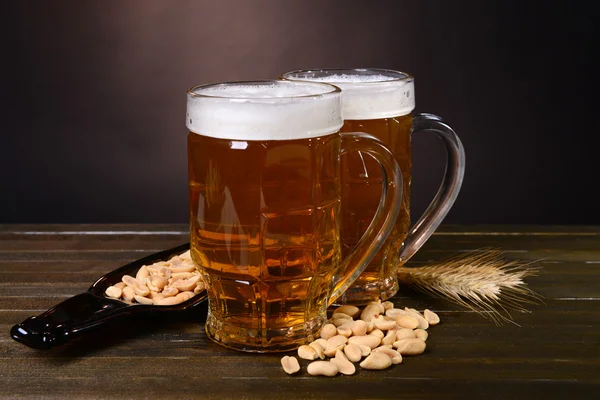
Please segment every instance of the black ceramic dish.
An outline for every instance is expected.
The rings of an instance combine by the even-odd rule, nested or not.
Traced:
[[[181,317],[181,314],[190,312],[207,299],[206,290],[181,304],[170,306],[162,306],[131,304],[118,300],[107,298],[104,294],[106,288],[121,281],[122,276],[127,274],[134,276],[141,266],[160,261],[166,261],[175,255],[183,253],[189,249],[189,243],[148,256],[117,269],[105,275],[99,279],[85,292],[70,298],[62,302],[38,316],[31,317],[12,327],[10,334],[13,339],[32,348],[41,349],[48,349],[65,343],[84,334],[111,323],[135,316],[169,318]]]

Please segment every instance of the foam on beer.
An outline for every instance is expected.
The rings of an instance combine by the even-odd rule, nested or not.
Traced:
[[[288,140],[318,137],[339,131],[343,123],[341,116],[341,95],[334,87],[317,83],[281,81],[266,81],[264,82],[230,83],[200,86],[188,91],[187,108],[187,126],[190,131],[202,135],[221,139],[242,140]]]
[[[324,82],[332,84],[342,89],[343,118],[350,120],[362,120],[388,118],[409,114],[415,106],[414,80],[409,75],[396,71],[357,69],[346,72],[322,71],[301,71],[285,74],[283,78],[298,81]]]
[[[363,82],[376,82],[396,80],[393,76],[388,76],[381,74],[366,75],[352,74],[347,74],[343,73],[341,74],[333,74],[326,77],[318,77],[311,79],[311,81],[324,82],[348,83]]]

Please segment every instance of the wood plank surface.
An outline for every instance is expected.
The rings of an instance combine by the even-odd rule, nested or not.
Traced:
[[[0,336],[0,398],[147,398],[266,399],[461,398],[596,398],[600,385],[600,226],[442,226],[409,263],[409,267],[447,259],[453,255],[485,248],[500,248],[508,259],[531,261],[541,268],[539,275],[527,278],[530,287],[544,297],[544,304],[531,306],[527,313],[513,313],[515,324],[497,326],[475,313],[443,300],[438,300],[403,287],[392,300],[397,306],[435,309],[442,319],[440,325],[430,328],[427,352],[419,357],[406,357],[403,363],[384,371],[358,370],[357,375],[322,378],[308,376],[302,359],[303,370],[296,376],[287,376],[279,364],[282,354],[249,354],[228,350],[208,340],[203,330],[204,310],[200,310],[194,320],[160,324],[150,321],[130,321],[91,334],[67,345],[44,351],[31,349],[11,339],[8,332],[13,325],[87,289],[100,276],[122,265],[158,251],[184,243],[189,239],[186,225],[0,225],[0,330],[5,333]]]

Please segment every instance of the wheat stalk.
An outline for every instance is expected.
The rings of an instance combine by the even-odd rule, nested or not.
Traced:
[[[537,304],[542,301],[542,297],[531,290],[523,280],[526,277],[535,275],[539,272],[539,268],[532,266],[532,262],[509,260],[504,259],[502,251],[494,249],[481,249],[455,256],[445,260],[421,267],[409,268],[401,267],[398,272],[398,278],[400,283],[411,287],[434,297],[445,299],[465,307],[476,312],[486,318],[492,319],[497,325],[507,322],[515,324],[509,310],[526,312],[524,305],[529,304]]]

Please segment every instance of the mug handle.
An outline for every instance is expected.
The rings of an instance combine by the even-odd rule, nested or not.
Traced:
[[[459,138],[451,127],[444,123],[441,118],[432,114],[422,113],[413,116],[413,132],[430,131],[434,133],[444,142],[447,152],[447,163],[443,180],[436,195],[426,210],[410,230],[404,242],[399,258],[399,266],[409,260],[424,244],[438,227],[449,211],[458,196],[463,180],[465,168],[465,151]]]
[[[382,193],[377,211],[366,231],[353,250],[341,263],[335,275],[328,303],[329,307],[349,288],[365,269],[382,246],[393,229],[401,207],[402,199],[402,176],[400,168],[393,154],[380,140],[373,136],[365,133],[341,133],[342,141],[342,155],[351,151],[357,151],[371,156],[380,164],[382,172]]]

